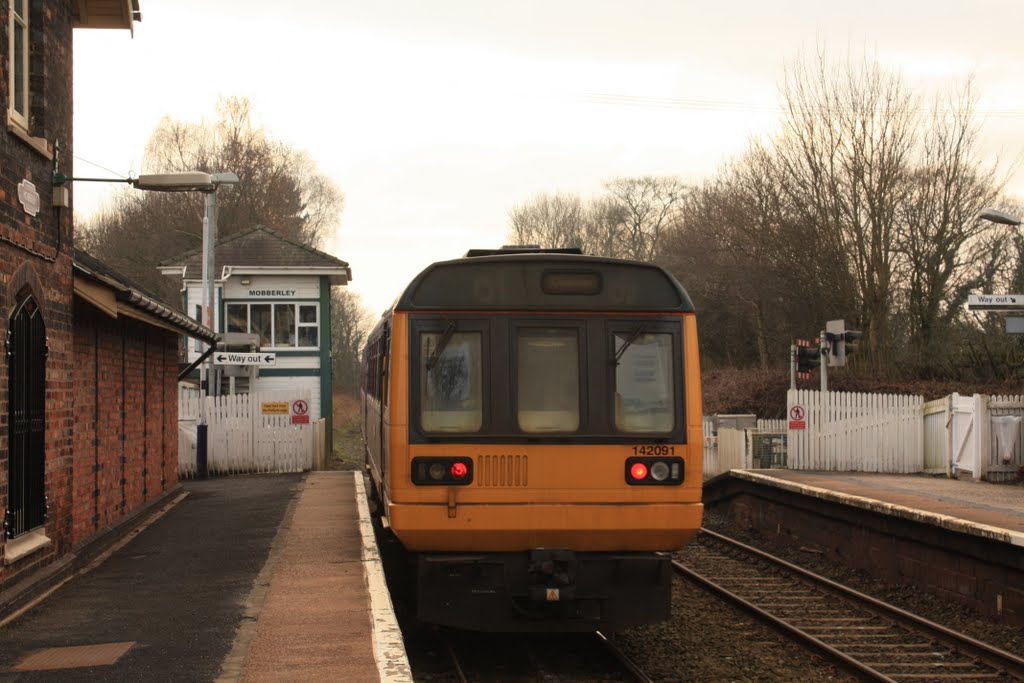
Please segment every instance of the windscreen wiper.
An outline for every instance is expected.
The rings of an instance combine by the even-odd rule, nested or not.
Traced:
[[[437,345],[434,350],[428,358],[426,364],[426,369],[430,371],[439,360],[442,353],[446,347],[456,330],[455,322],[449,321],[447,326],[440,338]]]
[[[632,330],[619,350],[615,354],[613,361],[613,365],[618,366],[621,358],[625,352],[646,329],[647,327],[647,322],[641,322]]]

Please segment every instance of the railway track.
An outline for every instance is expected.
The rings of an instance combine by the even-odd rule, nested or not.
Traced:
[[[812,646],[854,672],[874,680],[949,683],[953,681],[1024,681],[1024,659],[1008,653],[882,602],[704,528],[681,555],[682,560],[672,563],[680,573]]]
[[[506,635],[469,633],[449,631],[444,635],[445,645],[454,675],[460,683],[507,683],[545,681],[571,683],[591,683],[598,681],[641,683],[652,683],[651,679],[609,639],[599,632],[590,634]]]

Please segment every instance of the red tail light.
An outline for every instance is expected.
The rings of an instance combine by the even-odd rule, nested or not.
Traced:
[[[473,477],[473,470],[472,459],[468,457],[417,457],[412,460],[411,478],[415,485],[466,485],[472,483]]]
[[[629,471],[632,478],[639,481],[645,479],[648,473],[648,468],[643,462],[638,462],[633,464]]]

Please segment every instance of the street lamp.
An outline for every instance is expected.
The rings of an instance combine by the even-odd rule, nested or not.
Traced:
[[[1017,226],[1021,225],[1021,219],[1014,215],[994,208],[985,208],[980,213],[978,217],[998,224]]]
[[[201,192],[205,194],[205,214],[203,222],[202,299],[205,303],[204,323],[208,329],[215,331],[213,318],[214,302],[214,288],[213,279],[214,265],[213,248],[216,237],[216,203],[217,189],[222,185],[234,185],[239,183],[239,178],[235,173],[227,172],[213,174],[195,171],[173,173],[142,175],[127,181],[136,189],[150,191],[175,192]],[[197,427],[197,477],[206,478],[208,448],[206,410],[204,395],[210,395],[210,382],[212,375],[212,352],[215,342],[208,351],[208,361],[200,366],[200,412]]]

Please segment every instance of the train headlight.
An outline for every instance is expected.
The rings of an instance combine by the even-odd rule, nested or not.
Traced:
[[[473,468],[472,459],[468,457],[417,457],[412,459],[411,468],[411,477],[414,484],[419,485],[466,485],[471,483],[473,478]]]
[[[625,482],[630,485],[679,485],[684,481],[685,466],[682,458],[669,456],[665,457],[651,456],[653,457],[630,457],[626,459]]]
[[[655,481],[664,482],[669,476],[670,471],[668,463],[664,461],[657,461],[650,467],[650,475]]]

